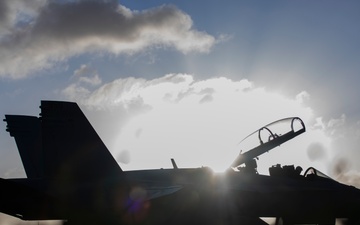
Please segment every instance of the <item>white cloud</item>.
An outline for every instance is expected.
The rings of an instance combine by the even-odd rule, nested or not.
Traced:
[[[87,84],[93,86],[97,86],[101,84],[102,82],[102,81],[98,74],[96,70],[92,69],[89,65],[84,64],[80,66],[80,68],[74,71],[74,77],[77,78],[78,78],[78,82]]]
[[[319,117],[315,119],[315,123],[313,126],[314,129],[319,129],[326,133],[334,139],[344,137],[344,135],[348,132],[354,128],[349,129],[351,128],[347,126],[346,125],[346,116],[347,115],[343,114],[338,118],[332,118],[327,121],[326,121],[321,117]]]
[[[121,165],[126,169],[137,169],[167,167],[171,165],[169,160],[172,156],[178,161],[178,165],[184,167],[193,167],[207,165],[217,169],[225,169],[239,152],[237,144],[241,139],[251,132],[270,122],[286,117],[295,116],[301,117],[308,126],[308,131],[300,141],[296,140],[282,148],[260,157],[259,167],[264,173],[267,167],[277,163],[301,165],[305,167],[316,163],[323,171],[324,165],[331,158],[328,138],[323,130],[311,128],[315,117],[311,108],[300,102],[296,97],[286,97],[258,87],[247,80],[234,81],[224,77],[202,80],[195,80],[193,76],[186,74],[171,74],[152,80],[131,78],[119,79],[103,85],[77,101],[86,108],[97,109],[97,118],[108,118],[110,112],[112,120],[99,132],[101,136],[112,136],[105,141],[116,158],[121,157],[126,148],[127,159],[132,159],[125,165]],[[316,161],[312,162],[308,159],[307,147],[322,146],[321,153],[316,149],[309,153],[323,154],[325,159],[321,159],[316,154]],[[95,127],[105,126],[103,119],[93,120]],[[117,124],[117,119],[127,118],[126,123]]]
[[[101,79],[98,74],[93,75],[95,76],[89,77],[81,77],[79,80],[79,82],[84,82],[82,83],[90,84],[92,86],[97,86],[101,84],[102,83]]]
[[[316,130],[318,134],[321,134],[327,138],[329,145],[324,148],[331,150],[324,153],[323,146],[317,146],[316,150],[313,146],[308,149],[308,153],[312,158],[314,160],[322,160],[327,162],[327,173],[341,181],[353,184],[354,180],[359,180],[358,175],[360,170],[360,166],[358,162],[360,155],[358,148],[360,144],[360,135],[359,137],[360,124],[355,122],[349,121],[348,120],[345,114],[341,114],[338,118],[333,118],[326,120],[321,117],[316,118],[314,124],[310,129]]]
[[[322,117],[318,117],[316,118],[315,119],[315,124],[313,125],[313,129],[321,129],[319,130],[324,131],[326,129],[326,125],[323,121],[323,118]]]
[[[303,103],[308,100],[310,99],[310,94],[308,93],[309,92],[304,91],[300,92],[297,96],[296,94],[296,100],[300,102],[298,103]]]
[[[74,74],[75,77],[80,77],[84,75],[85,74],[91,73],[91,70],[90,70],[88,65],[84,64],[82,64],[79,69],[76,69],[73,74]]]
[[[7,22],[0,25],[5,31],[0,39],[0,77],[22,78],[35,71],[52,67],[55,62],[64,61],[73,56],[85,53],[107,52],[113,54],[133,54],[154,47],[171,47],[185,54],[191,52],[208,52],[215,43],[215,38],[207,33],[195,30],[190,16],[173,6],[166,5],[142,11],[133,11],[117,3],[117,1],[80,1],[72,3],[56,3],[56,1],[50,1],[40,7],[32,7],[34,13],[29,14],[29,21],[21,26],[13,22]],[[7,6],[0,8],[3,12],[12,13],[12,17],[21,14],[22,12],[8,10]],[[10,1],[6,1],[3,5],[8,6]],[[16,19],[9,19],[7,21],[13,21]]]
[[[343,126],[345,124],[346,118],[345,114],[342,114],[340,118],[336,119],[331,119],[328,123],[328,127],[330,128],[334,128]]]
[[[75,81],[75,82],[71,84],[67,87],[61,91],[61,93],[71,100],[76,101],[80,99],[83,99],[88,97],[91,92],[91,88],[101,85],[102,81],[98,74],[96,70],[92,69],[89,65],[84,64],[74,71],[73,79],[74,77]]]
[[[77,84],[72,84],[62,90],[62,94],[66,96],[67,96],[67,98],[71,100],[76,101],[79,99],[87,98],[90,93],[90,91],[86,88],[83,87]]]
[[[218,169],[222,169],[231,163],[240,150],[237,143],[251,132],[270,122],[286,117],[297,116],[303,119],[307,128],[307,132],[299,137],[285,144],[268,154],[262,155],[258,164],[261,171],[266,173],[268,167],[276,163],[300,165],[304,168],[313,166],[330,175],[335,177],[334,171],[337,166],[336,159],[340,157],[344,158],[353,170],[360,170],[356,161],[360,156],[357,150],[360,144],[359,137],[360,123],[348,123],[345,115],[327,120],[316,114],[315,110],[307,106],[307,101],[299,101],[299,97],[308,95],[284,96],[259,87],[247,80],[236,81],[223,77],[201,80],[196,80],[192,75],[184,74],[170,74],[150,80],[128,77],[104,84],[95,90],[86,89],[85,94],[79,91],[75,100],[90,111],[97,109],[93,122],[102,137],[106,138],[106,143],[116,157],[126,149],[127,159],[132,159],[124,165],[124,169],[137,169],[167,167],[171,165],[169,159],[173,157],[184,167],[194,167],[204,165],[208,165]],[[77,83],[77,90],[81,90],[85,83]],[[76,95],[73,90],[69,96]],[[105,123],[103,118],[107,118]]]

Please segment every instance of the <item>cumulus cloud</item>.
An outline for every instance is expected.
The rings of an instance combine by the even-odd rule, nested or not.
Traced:
[[[197,80],[190,74],[169,74],[158,78],[150,80],[130,77],[115,80],[97,87],[85,88],[86,83],[77,83],[77,92],[73,91],[71,95],[64,93],[66,98],[76,101],[90,110],[96,109],[98,118],[111,118],[106,125],[103,119],[101,121],[108,145],[115,155],[127,148],[132,161],[126,164],[126,168],[138,169],[146,167],[155,168],[160,164],[166,166],[169,158],[176,158],[188,166],[209,165],[218,168],[217,163],[230,163],[239,151],[237,143],[251,132],[270,122],[286,117],[297,116],[303,119],[308,131],[300,137],[301,143],[296,140],[285,144],[284,151],[275,150],[269,154],[262,155],[258,164],[262,171],[267,171],[267,167],[277,163],[300,165],[304,167],[314,166],[321,171],[334,177],[340,177],[337,172],[339,167],[334,161],[339,158],[345,158],[353,170],[360,170],[357,160],[360,156],[358,149],[359,144],[360,123],[350,123],[344,113],[337,118],[325,119],[316,115],[313,109],[308,106],[307,102],[298,99],[309,99],[310,95],[304,91],[294,96],[284,96],[257,86],[253,83],[245,79],[236,81],[223,77],[201,80]],[[154,155],[158,155],[154,161],[146,161]],[[115,123],[120,117],[123,123]],[[107,116],[110,111],[112,116]]]
[[[25,6],[12,11],[12,1],[2,1],[0,8],[6,18],[0,25],[0,77],[22,78],[35,71],[52,67],[54,63],[65,61],[70,57],[81,54],[90,53],[133,54],[154,47],[171,47],[185,54],[192,52],[208,52],[216,41],[214,37],[204,32],[199,31],[193,28],[193,23],[190,16],[173,6],[166,5],[142,11],[135,11],[118,4],[117,1],[69,1],[65,2],[57,1],[37,1],[36,7],[25,1],[15,1]],[[19,15],[26,15],[21,19]]]
[[[338,118],[325,119],[321,117],[316,117],[314,125],[310,128],[324,134],[330,141],[330,145],[326,147],[316,145],[309,146],[308,151],[309,158],[315,161],[327,161],[327,170],[328,174],[343,182],[355,185],[359,187],[359,184],[353,183],[359,180],[359,176],[357,171],[360,171],[360,165],[358,162],[360,155],[359,149],[360,143],[360,124],[349,120],[345,114],[341,114]],[[330,151],[325,152],[324,149],[330,149]]]
[[[78,81],[83,83],[88,84],[92,86],[97,86],[101,84],[102,82],[102,81],[98,74],[96,70],[93,69],[87,65],[83,64],[80,68],[74,71],[74,77],[79,79]]]
[[[320,129],[327,132],[329,136],[331,136],[334,138],[338,138],[343,137],[344,133],[347,129],[348,128],[346,125],[346,118],[345,114],[343,114],[338,118],[332,118],[327,121],[325,120],[321,117],[317,117],[315,120],[314,128],[319,129]]]
[[[151,80],[147,80],[142,78],[135,78],[131,77],[122,79],[118,79],[112,82],[105,84],[99,88],[92,92],[88,92],[87,97],[77,95],[76,93],[63,92],[68,99],[74,100],[82,103],[85,105],[97,108],[105,108],[120,106],[126,109],[130,109],[132,106],[141,104],[145,98],[149,101],[161,101],[161,99],[166,98],[170,101],[178,101],[181,97],[182,93],[189,91],[189,85],[194,81],[191,75],[180,75],[170,74],[163,77]],[[164,95],[163,90],[165,86],[170,90]],[[77,90],[82,90],[83,86],[79,85]]]
[[[241,139],[251,132],[270,122],[286,117],[299,116],[306,122],[314,121],[312,109],[297,100],[296,96],[286,97],[255,86],[252,82],[245,79],[236,81],[223,77],[201,80],[197,80],[190,74],[169,74],[158,78],[149,80],[141,78],[126,78],[118,79],[100,86],[94,90],[89,90],[85,97],[70,95],[65,96],[75,100],[88,110],[97,109],[97,118],[107,118],[107,113],[112,112],[112,123],[108,123],[105,129],[101,130],[99,135],[110,137],[106,142],[115,156],[122,155],[125,148],[131,160],[123,169],[158,168],[162,166],[171,165],[169,159],[174,157],[185,167],[207,165],[220,170],[229,165],[239,152],[237,144]],[[316,135],[309,135],[307,141],[302,145],[287,145],[290,150],[277,154],[276,150],[265,161],[269,163],[259,163],[266,172],[267,166],[279,163],[290,163],[303,165],[302,159],[307,160],[306,150],[309,143],[319,142],[327,147],[326,139],[321,139],[321,134]],[[117,118],[127,118],[127,121],[120,126],[116,124]],[[286,155],[293,161],[286,162]],[[95,119],[93,125],[98,126]],[[325,155],[328,149],[323,149]],[[104,120],[99,119],[102,125]],[[105,130],[110,128],[111,133]]]
[[[73,100],[85,98],[91,93],[87,88],[80,86],[77,84],[76,83],[69,85],[69,86],[62,90],[62,94],[69,97],[68,98],[68,99]]]
[[[68,97],[67,98],[72,100],[83,99],[87,97],[91,92],[91,89],[98,86],[103,82],[95,69],[93,69],[88,65],[83,64],[79,68],[75,70],[73,76],[74,82],[60,92],[64,95]]]
[[[342,114],[340,118],[336,119],[333,119],[329,120],[328,125],[328,127],[333,128],[340,127],[344,125],[346,120],[346,118],[345,114]]]
[[[296,95],[296,100],[300,102],[300,103],[304,103],[306,101],[310,99],[310,94],[308,93],[309,92],[304,91],[300,92],[300,93]]]

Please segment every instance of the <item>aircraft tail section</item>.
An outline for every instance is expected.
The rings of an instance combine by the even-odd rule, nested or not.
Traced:
[[[121,169],[111,154],[76,103],[51,101],[41,101],[41,118],[42,140],[44,152],[44,159],[45,177],[62,181],[71,181],[84,182],[99,181],[106,178],[120,175]]]
[[[109,151],[76,103],[55,101],[42,101],[40,118],[33,116],[11,115],[6,115],[7,131],[14,137],[28,178],[43,178],[64,183],[85,182],[100,181],[109,177],[120,175],[121,169]]]
[[[15,139],[26,174],[28,178],[40,178],[44,176],[44,172],[43,161],[44,163],[43,153],[41,131],[41,124],[39,118],[33,116],[11,115],[5,115],[6,120],[3,120],[7,122],[7,130],[10,134]]]

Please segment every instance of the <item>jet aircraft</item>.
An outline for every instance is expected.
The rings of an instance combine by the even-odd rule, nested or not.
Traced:
[[[206,167],[181,169],[172,158],[173,169],[123,171],[108,150],[76,103],[56,101],[41,101],[41,116],[6,115],[7,130],[15,139],[27,178],[9,179],[0,178],[0,212],[25,220],[63,220],[66,225],[93,224],[119,225],[124,224],[205,224],[216,225],[249,224],[254,225],[267,224],[259,217],[275,217],[277,224],[335,224],[335,218],[345,218],[348,224],[358,224],[360,205],[360,191],[354,187],[339,183],[314,168],[309,168],[302,175],[302,168],[291,165],[286,166],[276,165],[268,169],[271,175],[262,175],[257,172],[257,158],[266,152],[305,132],[305,126],[302,120],[296,117],[280,120],[265,126],[256,131],[243,140],[240,145],[248,141],[252,147],[243,150],[225,173],[219,174]],[[281,133],[272,128],[280,124],[287,129]]]

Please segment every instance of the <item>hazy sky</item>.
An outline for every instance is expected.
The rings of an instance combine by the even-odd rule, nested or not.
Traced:
[[[360,123],[359,83],[360,75],[360,3],[356,1],[260,1],[254,0],[221,2],[213,0],[195,2],[191,1],[145,1],[135,0],[119,1],[2,0],[0,6],[0,114],[23,114],[38,115],[40,99],[53,100],[76,101],[80,106],[124,170],[171,167],[170,158],[175,158],[179,167],[192,167],[209,166],[218,171],[226,169],[239,152],[237,144],[243,137],[266,124],[283,117],[298,116],[304,120],[308,131],[300,137],[261,157],[258,162],[260,171],[267,174],[267,167],[277,163],[301,165],[304,169],[311,165],[336,178],[351,183],[359,179],[356,175],[360,169],[359,159]],[[6,123],[0,125],[0,177],[25,177],[14,140],[5,131]]]

